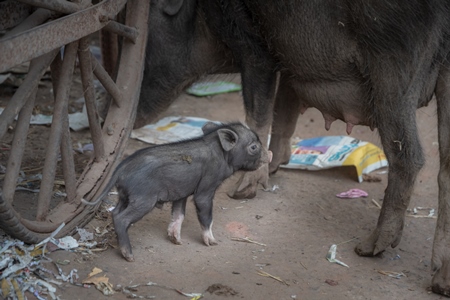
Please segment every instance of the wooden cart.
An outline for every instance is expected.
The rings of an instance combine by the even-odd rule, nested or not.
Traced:
[[[78,226],[83,226],[92,218],[95,208],[81,204],[81,198],[91,200],[98,195],[121,156],[134,123],[143,72],[147,34],[147,22],[150,2],[146,0],[104,0],[94,4],[90,1],[40,0],[0,0],[0,29],[7,31],[0,41],[0,73],[25,62],[30,61],[27,75],[8,103],[0,117],[0,140],[6,133],[14,135],[9,149],[3,153],[7,156],[6,171],[0,179],[0,226],[6,233],[27,243],[35,243],[48,236],[64,223],[65,225],[58,235],[70,234]],[[53,116],[43,163],[39,195],[35,196],[33,205],[25,205],[27,212],[23,211],[24,204],[19,206],[16,188],[30,128],[30,123],[40,79],[50,69],[54,97]],[[69,92],[75,71],[80,73],[88,116],[91,139],[94,147],[93,155],[80,174],[75,171],[73,145],[68,119]],[[112,99],[103,122],[100,123],[99,112],[96,108],[94,90],[94,76],[98,79]],[[103,64],[91,54],[88,35],[102,31],[102,42]],[[55,174],[57,169],[62,169],[66,196],[55,198],[54,191]]]

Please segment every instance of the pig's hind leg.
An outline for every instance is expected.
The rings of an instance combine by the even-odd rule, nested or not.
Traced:
[[[372,66],[379,72],[373,83],[375,97],[372,104],[373,117],[379,132],[381,141],[389,164],[388,180],[383,203],[377,225],[375,229],[368,238],[360,242],[354,251],[363,256],[372,256],[382,252],[389,246],[396,247],[400,242],[404,225],[405,213],[408,206],[417,174],[424,164],[424,157],[418,136],[416,124],[416,110],[418,101],[423,84],[422,77],[424,73],[415,70],[414,66],[410,66],[411,72],[415,76],[409,83],[401,81],[410,78],[393,72],[382,73],[390,70],[392,63],[379,61],[379,66]],[[403,87],[404,93],[398,93],[403,90],[398,87]]]
[[[184,219],[186,206],[187,198],[183,198],[172,203],[172,219],[168,227],[168,236],[171,242],[175,244],[181,245],[182,244],[181,237],[181,227]]]
[[[114,209],[118,211],[113,214],[113,221],[118,240],[119,247],[122,254],[125,259],[130,262],[134,261],[134,257],[132,253],[130,239],[129,240],[128,229],[131,224],[135,223],[141,219],[145,215],[153,209],[156,203],[156,199],[148,199],[148,196],[140,195],[132,195],[125,199],[119,199],[124,203],[129,203],[126,207],[121,206],[121,210]]]
[[[118,214],[124,210],[128,205],[128,196],[125,191],[121,188],[118,188],[118,193],[119,199],[116,205],[116,206],[112,212],[113,218]]]

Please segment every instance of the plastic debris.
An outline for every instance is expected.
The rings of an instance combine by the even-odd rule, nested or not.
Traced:
[[[368,193],[360,189],[351,189],[347,191],[337,194],[336,197],[341,198],[354,198],[367,197],[368,195]]]
[[[26,299],[25,293],[29,292],[36,298],[41,300],[50,299],[60,299],[55,295],[56,289],[55,285],[58,286],[65,282],[69,282],[74,284],[78,277],[76,269],[72,269],[68,275],[65,275],[59,266],[55,263],[58,270],[58,275],[42,266],[42,261],[49,259],[44,256],[47,251],[46,246],[49,241],[54,240],[54,236],[63,228],[64,224],[63,222],[50,236],[39,243],[35,245],[26,245],[21,241],[13,239],[7,236],[0,237],[0,299]]]
[[[202,128],[205,123],[209,122],[209,120],[201,118],[175,116],[177,117],[167,117],[162,119],[155,124],[150,124],[132,131],[131,138],[137,139],[147,143],[155,144],[159,144],[178,141],[178,140],[183,139],[195,138],[203,134]]]
[[[92,143],[90,143],[83,145],[79,142],[77,144],[77,148],[74,148],[74,151],[76,151],[82,154],[86,151],[94,151],[94,147]]]
[[[207,82],[195,83],[185,91],[189,94],[197,96],[208,96],[225,93],[241,91],[242,89],[242,85],[230,82],[220,81],[215,82]]]
[[[72,130],[77,131],[87,128],[89,128],[89,122],[88,120],[86,107],[84,104],[82,112],[76,112],[69,115],[69,126]],[[52,123],[53,117],[52,115],[36,114],[31,116],[29,123],[33,125],[48,125]],[[0,114],[3,112],[4,108],[0,108]]]
[[[398,254],[397,253],[394,257],[389,259],[390,260],[397,260],[401,259],[401,256]]]
[[[279,185],[273,185],[271,188],[263,189],[264,192],[268,192],[275,193],[280,189]]]
[[[94,236],[93,233],[87,231],[86,229],[80,228],[77,227],[76,229],[80,237],[78,241],[80,243],[81,243],[93,240]]]
[[[413,209],[409,209],[406,211],[410,214],[407,214],[407,216],[417,218],[437,218],[437,216],[435,214],[435,210],[434,208],[422,207],[414,207]],[[426,212],[423,214],[422,211]],[[426,214],[427,213],[428,211],[428,214]]]
[[[279,167],[295,169],[317,170],[343,166],[355,166],[357,173],[359,182],[363,182],[363,174],[368,174],[377,169],[388,166],[388,163],[385,154],[380,148],[368,142],[363,141],[347,136],[326,136],[322,137],[317,137],[309,139],[304,139],[292,146],[290,162],[286,165],[282,165]]]
[[[77,241],[71,236],[67,236],[59,239],[54,239],[53,237],[50,241],[59,248],[65,250],[73,249],[79,247],[79,245]]]
[[[404,273],[400,272],[386,271],[378,270],[378,274],[379,272],[380,274],[395,278],[396,279],[400,279],[402,277],[406,277],[406,275]]]
[[[328,252],[326,257],[328,261],[332,263],[336,263],[345,267],[349,268],[349,266],[343,262],[337,259],[336,258],[337,245],[335,244],[333,244],[330,248]]]

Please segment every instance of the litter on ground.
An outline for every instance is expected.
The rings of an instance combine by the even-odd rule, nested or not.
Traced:
[[[336,197],[341,198],[354,198],[367,197],[368,195],[368,193],[360,189],[351,189],[347,191],[337,194]]]
[[[345,166],[354,166],[356,169],[359,183],[363,181],[363,175],[388,165],[386,157],[383,151],[373,144],[347,136],[325,136],[302,140],[292,146],[289,163],[279,167],[294,169],[317,170]],[[185,116],[170,116],[162,119],[154,124],[150,124],[132,131],[131,137],[147,143],[158,144],[173,142],[183,139],[190,138],[194,138],[202,135],[202,126],[210,120],[200,118]]]
[[[185,91],[189,94],[197,96],[210,96],[218,94],[233,92],[242,91],[242,85],[230,82],[220,81],[215,82],[205,82],[195,83]]]
[[[337,259],[336,260],[336,255],[337,245],[335,244],[333,244],[330,248],[328,252],[326,257],[328,261],[332,263],[336,263],[345,267],[349,268],[349,266],[343,262]]]

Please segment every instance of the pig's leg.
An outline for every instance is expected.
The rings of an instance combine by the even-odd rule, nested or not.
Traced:
[[[438,176],[439,194],[439,210],[435,233],[432,256],[432,267],[435,272],[432,281],[432,288],[433,292],[445,295],[450,297],[450,150],[450,70],[448,64],[446,67],[442,67],[436,88],[438,125],[440,160],[440,168]]]
[[[116,206],[112,212],[113,217],[118,214],[126,208],[128,204],[128,198],[124,191],[121,189],[118,190],[119,200]]]
[[[265,70],[246,66],[242,72],[243,92],[245,111],[246,109],[246,119],[247,125],[257,133],[264,147],[268,146],[268,137],[272,121],[275,98],[279,76],[279,73],[269,72]],[[264,188],[268,188],[269,171],[267,163],[257,170],[243,173],[234,187],[228,194],[231,198],[239,199],[255,197],[258,184],[261,183]]]
[[[113,215],[113,221],[118,240],[119,247],[124,258],[128,261],[135,261],[132,253],[130,241],[128,233],[128,229],[130,225],[138,221],[145,215],[152,210],[156,203],[156,199],[149,200],[148,197],[141,195],[131,195],[128,199],[128,206],[118,213]]]
[[[172,218],[171,222],[168,227],[168,236],[171,241],[175,244],[181,245],[182,244],[181,239],[181,227],[184,219],[186,206],[187,198],[185,198],[180,200],[172,202]]]
[[[290,87],[282,77],[280,80],[280,85],[276,97],[273,115],[272,131],[271,136],[269,149],[273,152],[273,158],[269,166],[269,173],[275,173],[281,164],[288,164],[291,154],[291,138],[295,130],[295,128],[300,111],[300,102],[297,98],[295,91]]]
[[[403,77],[385,73],[384,79],[380,77],[376,79],[386,82],[374,82],[374,94],[378,96],[373,105],[374,117],[389,165],[388,182],[381,211],[376,228],[371,235],[360,243],[355,250],[359,255],[372,256],[384,251],[389,246],[396,247],[400,241],[404,224],[405,213],[408,206],[416,177],[424,162],[424,158],[417,131],[415,115],[418,98],[422,86],[417,79],[417,84],[410,83],[405,89],[408,93],[404,96],[398,95],[397,99],[391,95],[396,95],[396,89],[404,83],[388,82]],[[387,71],[390,66],[384,66]]]
[[[217,242],[214,237],[212,231],[213,218],[212,214],[213,206],[214,191],[211,193],[200,193],[194,195],[194,201],[196,208],[197,216],[202,229],[202,238],[204,243],[208,246],[217,245]]]

